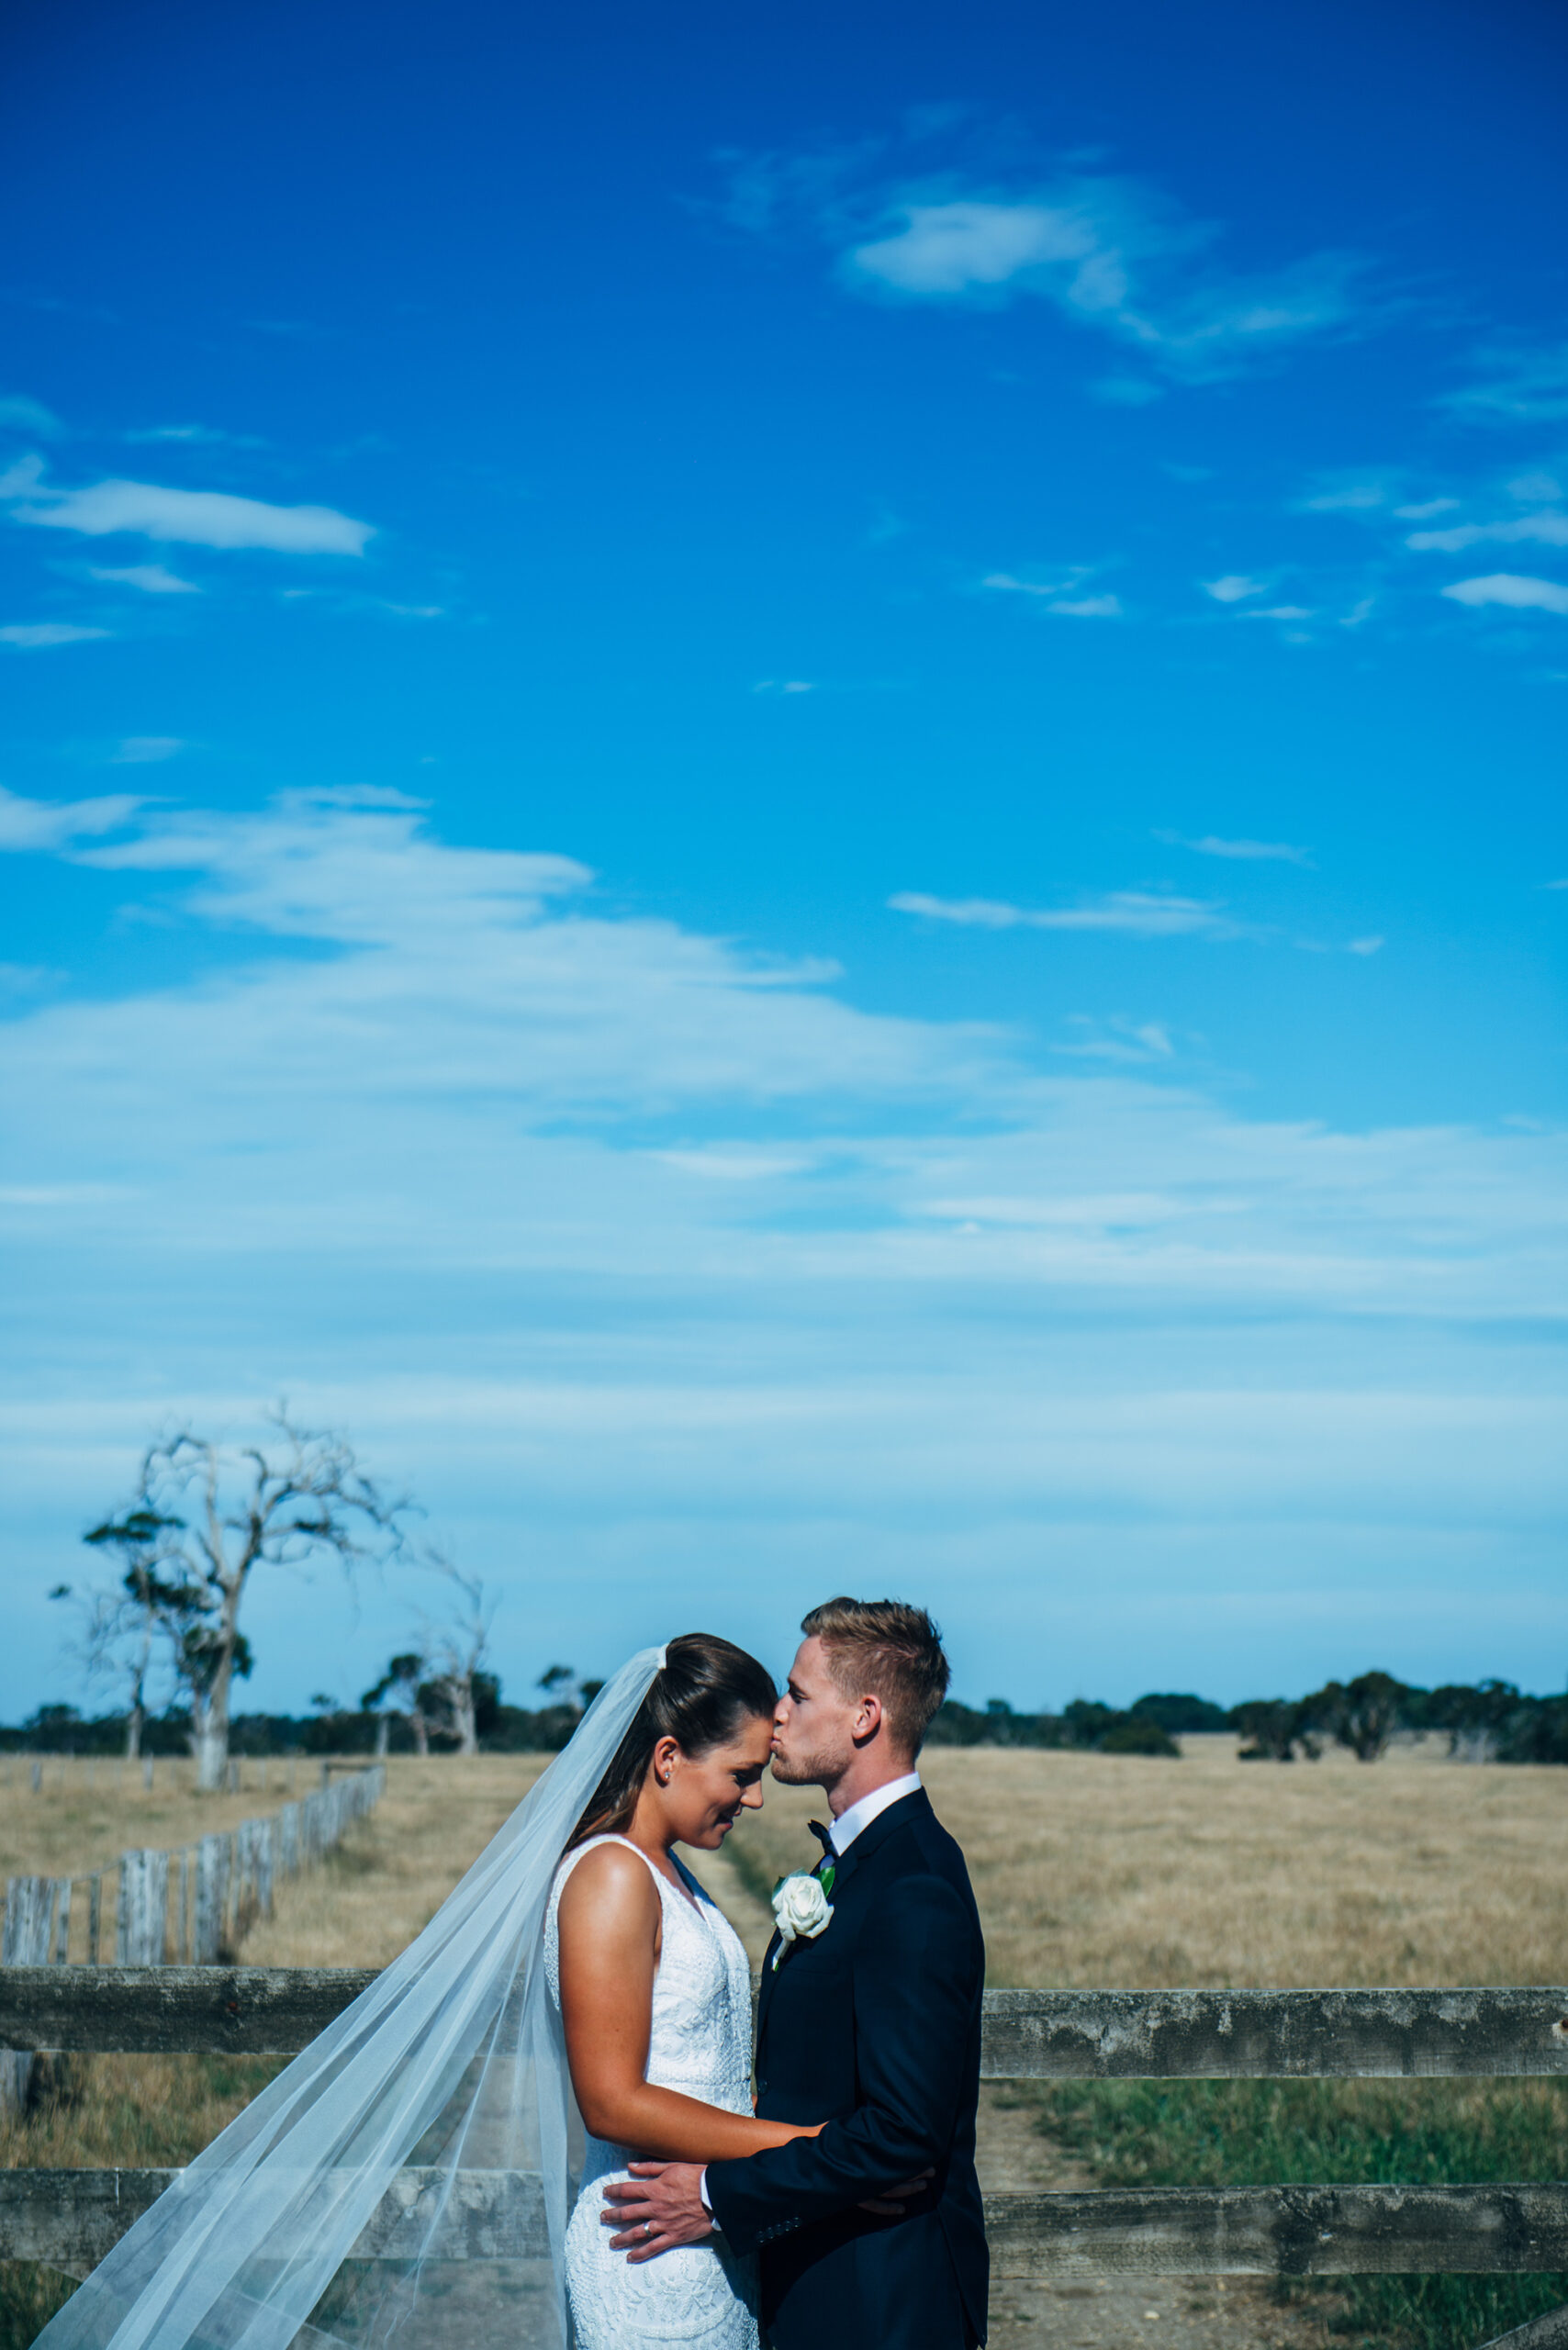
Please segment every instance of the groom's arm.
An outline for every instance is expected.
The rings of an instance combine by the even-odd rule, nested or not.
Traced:
[[[854,1981],[859,2101],[852,2116],[820,2132],[747,2158],[710,2164],[705,2178],[705,2198],[727,2240],[742,2254],[801,2225],[855,2206],[945,2161],[967,2087],[975,1998],[983,1974],[983,1949],[972,1917],[953,1887],[932,1874],[896,1879],[861,1928]]]

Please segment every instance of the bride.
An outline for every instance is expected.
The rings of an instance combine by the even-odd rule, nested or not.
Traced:
[[[703,2163],[745,2155],[808,2133],[751,2113],[751,1979],[739,1940],[674,1852],[676,1844],[717,1851],[741,1811],[760,1805],[775,1696],[765,1669],[726,1640],[693,1634],[633,1656],[599,1694],[574,1734],[416,1940],[240,2113],[131,2226],[39,2336],[35,2350],[757,2350],[754,2277],[716,2235],[637,2261],[614,2249],[600,2216],[603,2187],[639,2155]]]
[[[544,1953],[552,1999],[561,2014],[573,2087],[588,2137],[578,2198],[566,2233],[566,2278],[579,2350],[631,2350],[673,2340],[697,2350],[756,2350],[755,2275],[716,2235],[637,2265],[611,2247],[600,2215],[606,2182],[628,2177],[627,2163],[640,2154],[701,2164],[746,2155],[813,2132],[754,2118],[751,2096],[751,1976],[742,1943],[674,1849],[719,1850],[741,1811],[761,1807],[761,1777],[769,1757],[776,1690],[762,1665],[726,1639],[694,1634],[676,1640],[576,1831],[556,1874],[547,1915]]]

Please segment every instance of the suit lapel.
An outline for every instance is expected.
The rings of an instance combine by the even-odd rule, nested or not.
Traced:
[[[900,1798],[880,1813],[857,1835],[837,1863],[833,1895],[835,1903],[857,1870],[871,1858],[883,1842],[902,1826],[907,1824],[917,1810],[929,1816],[931,1806],[923,1787]]]
[[[882,1843],[902,1826],[908,1823],[916,1808],[928,1817],[932,1808],[924,1789],[914,1790],[886,1808],[856,1837],[846,1852],[836,1859],[834,1880],[830,1898],[835,1907],[857,1869],[871,1858]],[[779,1967],[774,1964],[775,1955],[780,1952],[780,1940],[776,1930],[764,1955],[759,1991],[757,2016],[757,2044],[760,2051],[771,2005],[776,1977],[788,1962],[788,1954],[781,1957]]]

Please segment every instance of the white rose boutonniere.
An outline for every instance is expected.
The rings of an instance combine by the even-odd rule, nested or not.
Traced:
[[[798,1939],[814,1940],[825,1930],[834,1914],[824,1886],[814,1874],[799,1871],[781,1877],[775,1887],[771,1905],[781,1943],[771,1963],[776,1969],[786,1949]]]

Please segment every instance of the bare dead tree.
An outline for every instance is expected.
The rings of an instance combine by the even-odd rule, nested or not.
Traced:
[[[429,1658],[423,1649],[392,1655],[386,1672],[361,1697],[362,1709],[378,1713],[376,1754],[383,1757],[388,1751],[390,1722],[394,1711],[408,1719],[419,1756],[428,1756],[431,1720],[425,1707],[431,1692]],[[434,1727],[443,1727],[439,1718]]]
[[[478,1705],[486,1679],[483,1667],[497,1602],[487,1603],[483,1579],[462,1570],[440,1550],[427,1550],[420,1563],[447,1580],[450,1589],[450,1607],[442,1619],[426,1619],[428,1677],[418,1694],[429,1690],[444,1714],[443,1729],[454,1739],[459,1753],[471,1754],[478,1752]]]
[[[400,1545],[408,1501],[390,1498],[362,1472],[345,1438],[297,1426],[282,1404],[268,1416],[276,1438],[266,1446],[229,1447],[184,1427],[153,1443],[143,1457],[136,1494],[118,1528],[157,1520],[159,1572],[183,1597],[174,1664],[192,1703],[191,1741],[203,1790],[220,1787],[227,1767],[232,1681],[249,1670],[249,1651],[240,1626],[241,1609],[252,1574],[260,1566],[305,1570],[328,1558],[351,1573],[364,1561],[386,1558]]]

